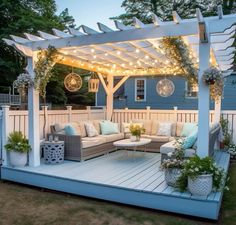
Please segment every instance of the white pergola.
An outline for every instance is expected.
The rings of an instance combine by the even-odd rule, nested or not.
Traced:
[[[211,65],[217,66],[222,72],[225,77],[232,73],[231,69],[234,59],[235,48],[232,45],[235,39],[236,23],[236,14],[227,15],[223,15],[222,7],[218,5],[218,16],[208,17],[204,18],[198,8],[196,11],[197,18],[187,19],[181,19],[177,12],[173,12],[173,21],[164,22],[154,14],[152,16],[153,20],[153,24],[144,24],[135,17],[133,26],[127,26],[115,20],[117,30],[113,30],[102,23],[98,23],[99,32],[83,25],[81,27],[83,32],[70,28],[69,33],[52,28],[53,34],[38,31],[39,36],[24,33],[24,38],[12,35],[11,39],[3,39],[7,44],[12,46],[28,58],[27,72],[34,78],[34,65],[37,58],[37,51],[46,49],[50,46],[54,46],[59,51],[58,63],[97,72],[107,96],[107,119],[111,119],[113,108],[113,95],[117,90],[129,77],[136,76],[161,75],[172,74],[177,75],[179,74],[177,66],[173,65],[166,56],[160,45],[160,40],[165,37],[172,37],[181,36],[188,47],[194,62],[199,68],[198,78],[199,82],[198,105],[199,114],[198,133],[198,145],[197,154],[202,157],[208,156],[209,136],[209,88],[202,80],[202,72]],[[29,107],[29,139],[32,149],[30,156],[30,166],[36,166],[40,165],[39,144],[39,92],[32,87],[29,91],[28,103]],[[217,102],[215,108],[215,120],[219,121],[220,117],[221,103]],[[114,77],[121,76],[121,80],[114,87]]]

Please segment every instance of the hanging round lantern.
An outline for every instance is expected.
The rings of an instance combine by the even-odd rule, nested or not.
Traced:
[[[66,89],[71,92],[75,92],[79,90],[82,86],[82,77],[81,79],[80,75],[77,74],[73,72],[69,74],[65,77],[64,82],[64,84]]]
[[[88,91],[91,92],[95,93],[98,92],[99,86],[99,80],[98,76],[94,73],[93,73],[90,78],[88,82]]]
[[[165,78],[165,79],[160,80],[157,84],[156,86],[156,90],[158,94],[162,97],[167,97],[171,96],[174,92],[175,88],[174,83],[170,80]]]

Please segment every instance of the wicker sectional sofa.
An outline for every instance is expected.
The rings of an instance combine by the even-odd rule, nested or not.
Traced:
[[[91,121],[98,132],[99,135],[94,137],[88,137],[85,128],[84,123],[89,121],[83,121],[72,123],[70,124],[77,128],[80,135],[65,135],[63,132],[63,128],[67,124],[56,124],[51,127],[51,134],[59,137],[59,140],[65,141],[65,159],[72,160],[81,161],[85,160],[108,153],[117,149],[112,145],[115,141],[130,137],[130,133],[125,126],[125,124],[121,124],[120,127],[121,132],[119,133],[107,135],[101,135],[100,120]],[[144,120],[136,119],[131,121],[134,123],[141,124],[146,130],[142,137],[152,139],[151,143],[147,146],[146,150],[153,152],[161,152],[162,156],[162,160],[167,157],[167,153],[175,150],[174,141],[176,138],[180,138],[185,123],[179,122],[171,122],[171,136],[163,136],[157,135],[159,127],[160,122],[157,120]],[[220,130],[219,124],[211,124],[210,133],[210,138],[209,147],[210,155],[212,155],[214,151],[214,147]],[[190,157],[196,153],[196,145],[191,148],[186,150],[186,156]]]
[[[99,135],[94,137],[88,137],[85,129],[84,122],[89,122],[87,121],[84,121],[69,123],[73,126],[77,128],[80,135],[67,135],[63,132],[63,128],[69,124],[62,123],[51,126],[51,135],[58,136],[60,141],[61,140],[65,142],[65,159],[71,160],[80,161],[86,160],[94,157],[106,154],[117,149],[113,146],[113,142],[119,140],[124,139],[124,133],[119,133],[106,135],[102,135],[99,123],[99,120],[94,120],[90,122],[92,122],[97,131],[98,131]]]
[[[134,119],[136,120],[132,120],[132,123],[142,124],[146,131],[144,135],[142,135],[142,137],[151,139],[152,141],[147,147],[148,151],[156,152],[160,152],[162,155],[162,160],[167,157],[167,153],[172,152],[175,150],[175,139],[178,138],[182,138],[181,134],[184,126],[184,122],[170,122],[172,123],[171,128],[171,136],[158,136],[157,133],[159,126],[160,122],[157,120],[146,120]],[[220,131],[220,127],[219,123],[215,123],[210,125],[209,142],[209,155],[213,155],[214,151],[214,146]],[[197,148],[196,143],[192,148],[186,149],[185,150],[185,155],[186,157],[190,157],[196,154],[196,150]],[[131,135],[126,133],[124,137],[128,137]]]

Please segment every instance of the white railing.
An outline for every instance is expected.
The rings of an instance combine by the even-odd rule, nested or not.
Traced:
[[[196,110],[178,110],[176,107],[172,110],[162,110],[150,109],[148,106],[147,109],[115,109],[113,112],[112,120],[120,124],[123,122],[129,122],[135,119],[153,119],[158,120],[164,122],[170,121],[185,122],[198,122],[198,111]],[[229,122],[229,129],[231,130],[233,138],[234,143],[236,143],[236,110],[231,111],[227,110],[223,110],[222,113],[223,118],[227,119]],[[210,122],[214,122],[214,111],[210,111]]]
[[[50,126],[56,123],[66,123],[86,120],[105,119],[105,110],[103,109],[92,109],[88,107],[84,110],[72,110],[72,107],[68,106],[66,110],[48,110],[46,107],[45,112],[46,121],[45,132],[46,134],[50,132]],[[27,138],[28,136],[28,111],[14,111],[9,110],[8,113],[8,132],[17,131],[21,131]],[[40,138],[43,138],[44,116],[44,109],[40,111],[39,115],[40,131]]]

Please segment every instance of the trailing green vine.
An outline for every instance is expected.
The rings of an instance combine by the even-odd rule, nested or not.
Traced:
[[[182,37],[164,37],[160,42],[160,46],[162,50],[163,50],[165,55],[169,60],[171,67],[175,67],[177,69],[180,74],[180,71],[185,78],[186,78],[190,85],[198,84],[197,83],[198,79],[198,72],[195,66],[194,65],[190,52],[187,45],[183,41]]]
[[[47,50],[43,50],[39,51],[37,57],[37,61],[35,65],[35,71],[34,69],[35,74],[34,83],[34,88],[38,90],[41,97],[45,99],[46,97],[46,87],[52,75],[52,70],[54,65],[57,58],[57,51],[55,47],[51,46],[49,46]]]
[[[49,46],[47,50],[40,50],[37,55],[37,61],[35,65],[35,71],[34,69],[35,74],[34,83],[34,88],[39,91],[40,96],[43,98],[44,104],[45,107],[46,105],[46,87],[52,76],[52,71],[54,66],[57,59],[57,51],[55,47],[51,46]],[[43,135],[44,139],[46,136],[45,130],[46,126],[46,110],[44,106],[44,117]]]

